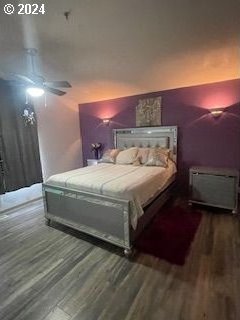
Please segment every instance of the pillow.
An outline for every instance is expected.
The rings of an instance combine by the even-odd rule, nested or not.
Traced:
[[[149,152],[148,159],[146,163],[145,162],[145,166],[158,166],[166,168],[168,167],[169,151],[168,149],[162,148],[151,148]]]
[[[116,162],[116,158],[120,151],[119,149],[109,149],[105,151],[102,157],[101,162],[108,163],[114,163]]]
[[[159,151],[160,152],[168,157],[169,160],[170,156],[171,150],[166,148],[161,147],[157,147],[157,148]]]
[[[138,157],[141,164],[145,164],[148,160],[149,152],[150,152],[150,148],[139,148],[138,150],[137,159]]]
[[[133,166],[141,166],[141,162],[139,157],[137,155],[137,157],[133,162]]]
[[[132,164],[136,158],[138,150],[138,148],[137,147],[133,147],[119,152],[118,156],[117,154],[116,163],[119,164]]]

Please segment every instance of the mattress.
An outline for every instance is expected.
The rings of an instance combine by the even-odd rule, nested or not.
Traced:
[[[131,214],[130,218],[132,227],[136,229],[138,219],[139,219],[144,212],[142,208],[152,200],[171,183],[176,172],[176,165],[171,160],[167,169],[165,168],[153,166],[136,166],[128,165],[108,164],[104,163],[93,166],[86,167],[51,176],[46,182],[47,185],[62,187],[80,191],[93,193],[131,201],[130,202],[131,210]]]

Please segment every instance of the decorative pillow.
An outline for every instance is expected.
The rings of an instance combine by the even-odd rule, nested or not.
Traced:
[[[102,157],[101,162],[108,163],[114,163],[116,162],[116,158],[120,151],[120,149],[109,149],[105,151]]]
[[[158,166],[166,168],[168,167],[169,151],[168,149],[160,148],[151,148],[149,152],[148,159],[146,163],[145,162],[145,166]]]
[[[132,164],[136,158],[138,150],[138,148],[137,147],[133,147],[119,152],[118,156],[117,154],[116,163],[119,164]]]
[[[149,153],[151,148],[139,148],[138,150],[137,159],[138,157],[141,164],[145,164],[148,160]]]
[[[137,157],[133,162],[133,166],[141,166],[141,162],[139,157],[137,155]]]
[[[169,158],[170,156],[171,150],[166,148],[160,147],[157,148],[159,151],[160,152],[165,155]]]

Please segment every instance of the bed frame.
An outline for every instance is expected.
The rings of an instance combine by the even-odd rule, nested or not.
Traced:
[[[155,200],[144,209],[144,214],[138,221],[138,225],[136,231],[131,227],[130,216],[131,212],[130,201],[114,198],[92,193],[79,191],[67,188],[48,185],[47,183],[43,184],[43,193],[45,209],[45,217],[49,225],[51,221],[54,221],[106,241],[123,248],[125,255],[130,255],[134,241],[164,203],[168,200],[172,193],[175,179],[172,179],[172,182],[167,189],[162,192]],[[157,146],[168,147],[171,151],[171,157],[176,163],[177,159],[177,126],[170,126],[166,127],[145,127],[125,129],[113,129],[115,148],[126,148],[134,146],[143,147],[153,147]]]

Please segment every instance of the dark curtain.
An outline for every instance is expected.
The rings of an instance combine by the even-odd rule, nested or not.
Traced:
[[[0,193],[8,192],[32,185],[33,184],[42,182],[42,175],[39,150],[39,146],[37,128],[37,121],[32,125],[26,122],[23,115],[26,104],[25,90],[19,86],[10,84],[5,81],[0,81],[0,152],[0,156],[2,160],[2,172],[0,175],[0,180],[1,184]],[[31,106],[33,113],[34,111],[33,106]]]
[[[1,144],[2,139],[1,132],[0,135],[0,194],[3,194],[5,191],[4,174],[3,176],[3,161],[2,157],[1,148],[2,142]]]

